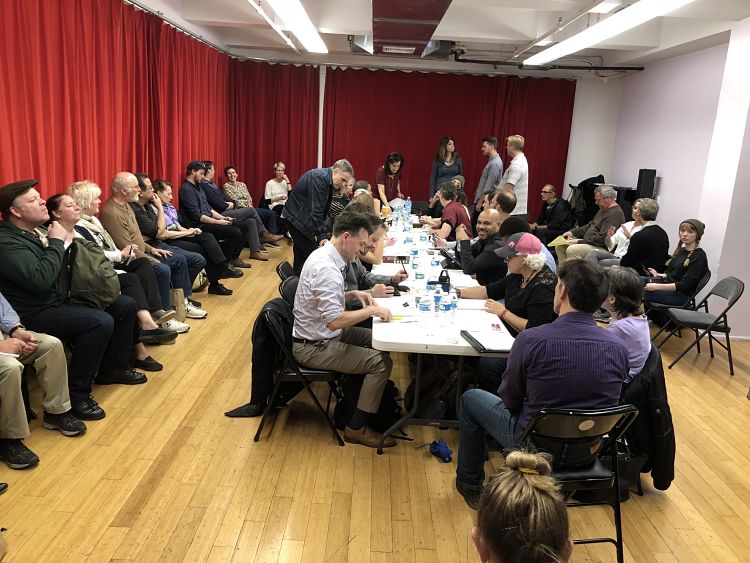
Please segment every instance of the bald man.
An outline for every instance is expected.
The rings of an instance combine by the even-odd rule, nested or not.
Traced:
[[[488,209],[481,212],[477,221],[477,239],[472,245],[468,235],[463,227],[459,226],[456,231],[457,246],[456,253],[464,273],[475,277],[481,286],[501,279],[508,273],[505,261],[494,252],[504,245],[499,236],[499,231],[502,220],[502,214],[495,209]]]

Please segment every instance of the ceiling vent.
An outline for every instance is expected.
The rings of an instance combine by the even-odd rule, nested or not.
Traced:
[[[416,47],[396,46],[384,45],[382,48],[382,52],[386,54],[412,55],[415,53]]]

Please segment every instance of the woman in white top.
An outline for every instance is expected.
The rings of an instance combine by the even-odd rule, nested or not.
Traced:
[[[264,196],[269,202],[269,208],[273,209],[280,217],[284,205],[288,197],[288,193],[292,188],[290,181],[285,172],[285,164],[281,162],[274,163],[275,176],[266,183]]]

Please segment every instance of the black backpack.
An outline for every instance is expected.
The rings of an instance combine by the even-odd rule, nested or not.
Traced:
[[[334,422],[337,429],[344,430],[354,414],[364,378],[360,375],[344,375],[341,380],[340,387],[342,398],[338,401],[334,410]],[[379,410],[369,416],[368,425],[375,430],[382,433],[393,425],[401,417],[402,409],[397,400],[400,392],[392,380],[388,380],[381,399]]]
[[[61,275],[65,278],[61,280],[62,296],[66,303],[100,309],[104,309],[113,303],[120,294],[120,283],[115,269],[102,250],[97,244],[86,239],[76,238],[67,249]]]

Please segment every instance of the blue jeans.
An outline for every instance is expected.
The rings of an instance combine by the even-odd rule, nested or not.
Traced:
[[[486,448],[486,434],[490,434],[505,448],[513,447],[523,430],[518,423],[518,415],[511,413],[498,396],[479,389],[471,389],[462,394],[459,422],[460,443],[458,457],[457,482],[465,489],[479,491],[482,487],[485,478],[484,467]]]
[[[171,283],[171,268],[165,263],[160,262],[157,264],[151,264],[155,276],[162,303],[162,309],[169,311],[172,307],[170,291]]]
[[[169,267],[172,287],[177,288],[182,288],[186,298],[192,296],[192,283],[190,275],[191,273],[188,266],[188,259],[187,254],[192,255],[191,259],[193,270],[199,263],[203,263],[195,273],[196,277],[205,264],[205,259],[201,256],[160,242],[155,244],[154,247],[172,252],[172,255],[167,257],[157,257],[158,260]]]
[[[160,242],[155,246],[158,248],[168,250],[176,254],[181,254],[186,258],[189,281],[191,286],[198,275],[206,266],[206,259],[202,254]],[[187,291],[185,296],[188,296]]]
[[[277,214],[273,211],[269,209],[263,208],[255,208],[258,215],[264,225],[269,232],[275,234],[280,234],[277,223]]]
[[[643,300],[662,304],[680,306],[684,304],[688,300],[688,296],[680,292],[668,291],[643,291]],[[644,285],[649,282],[649,277],[641,276],[641,281]]]

